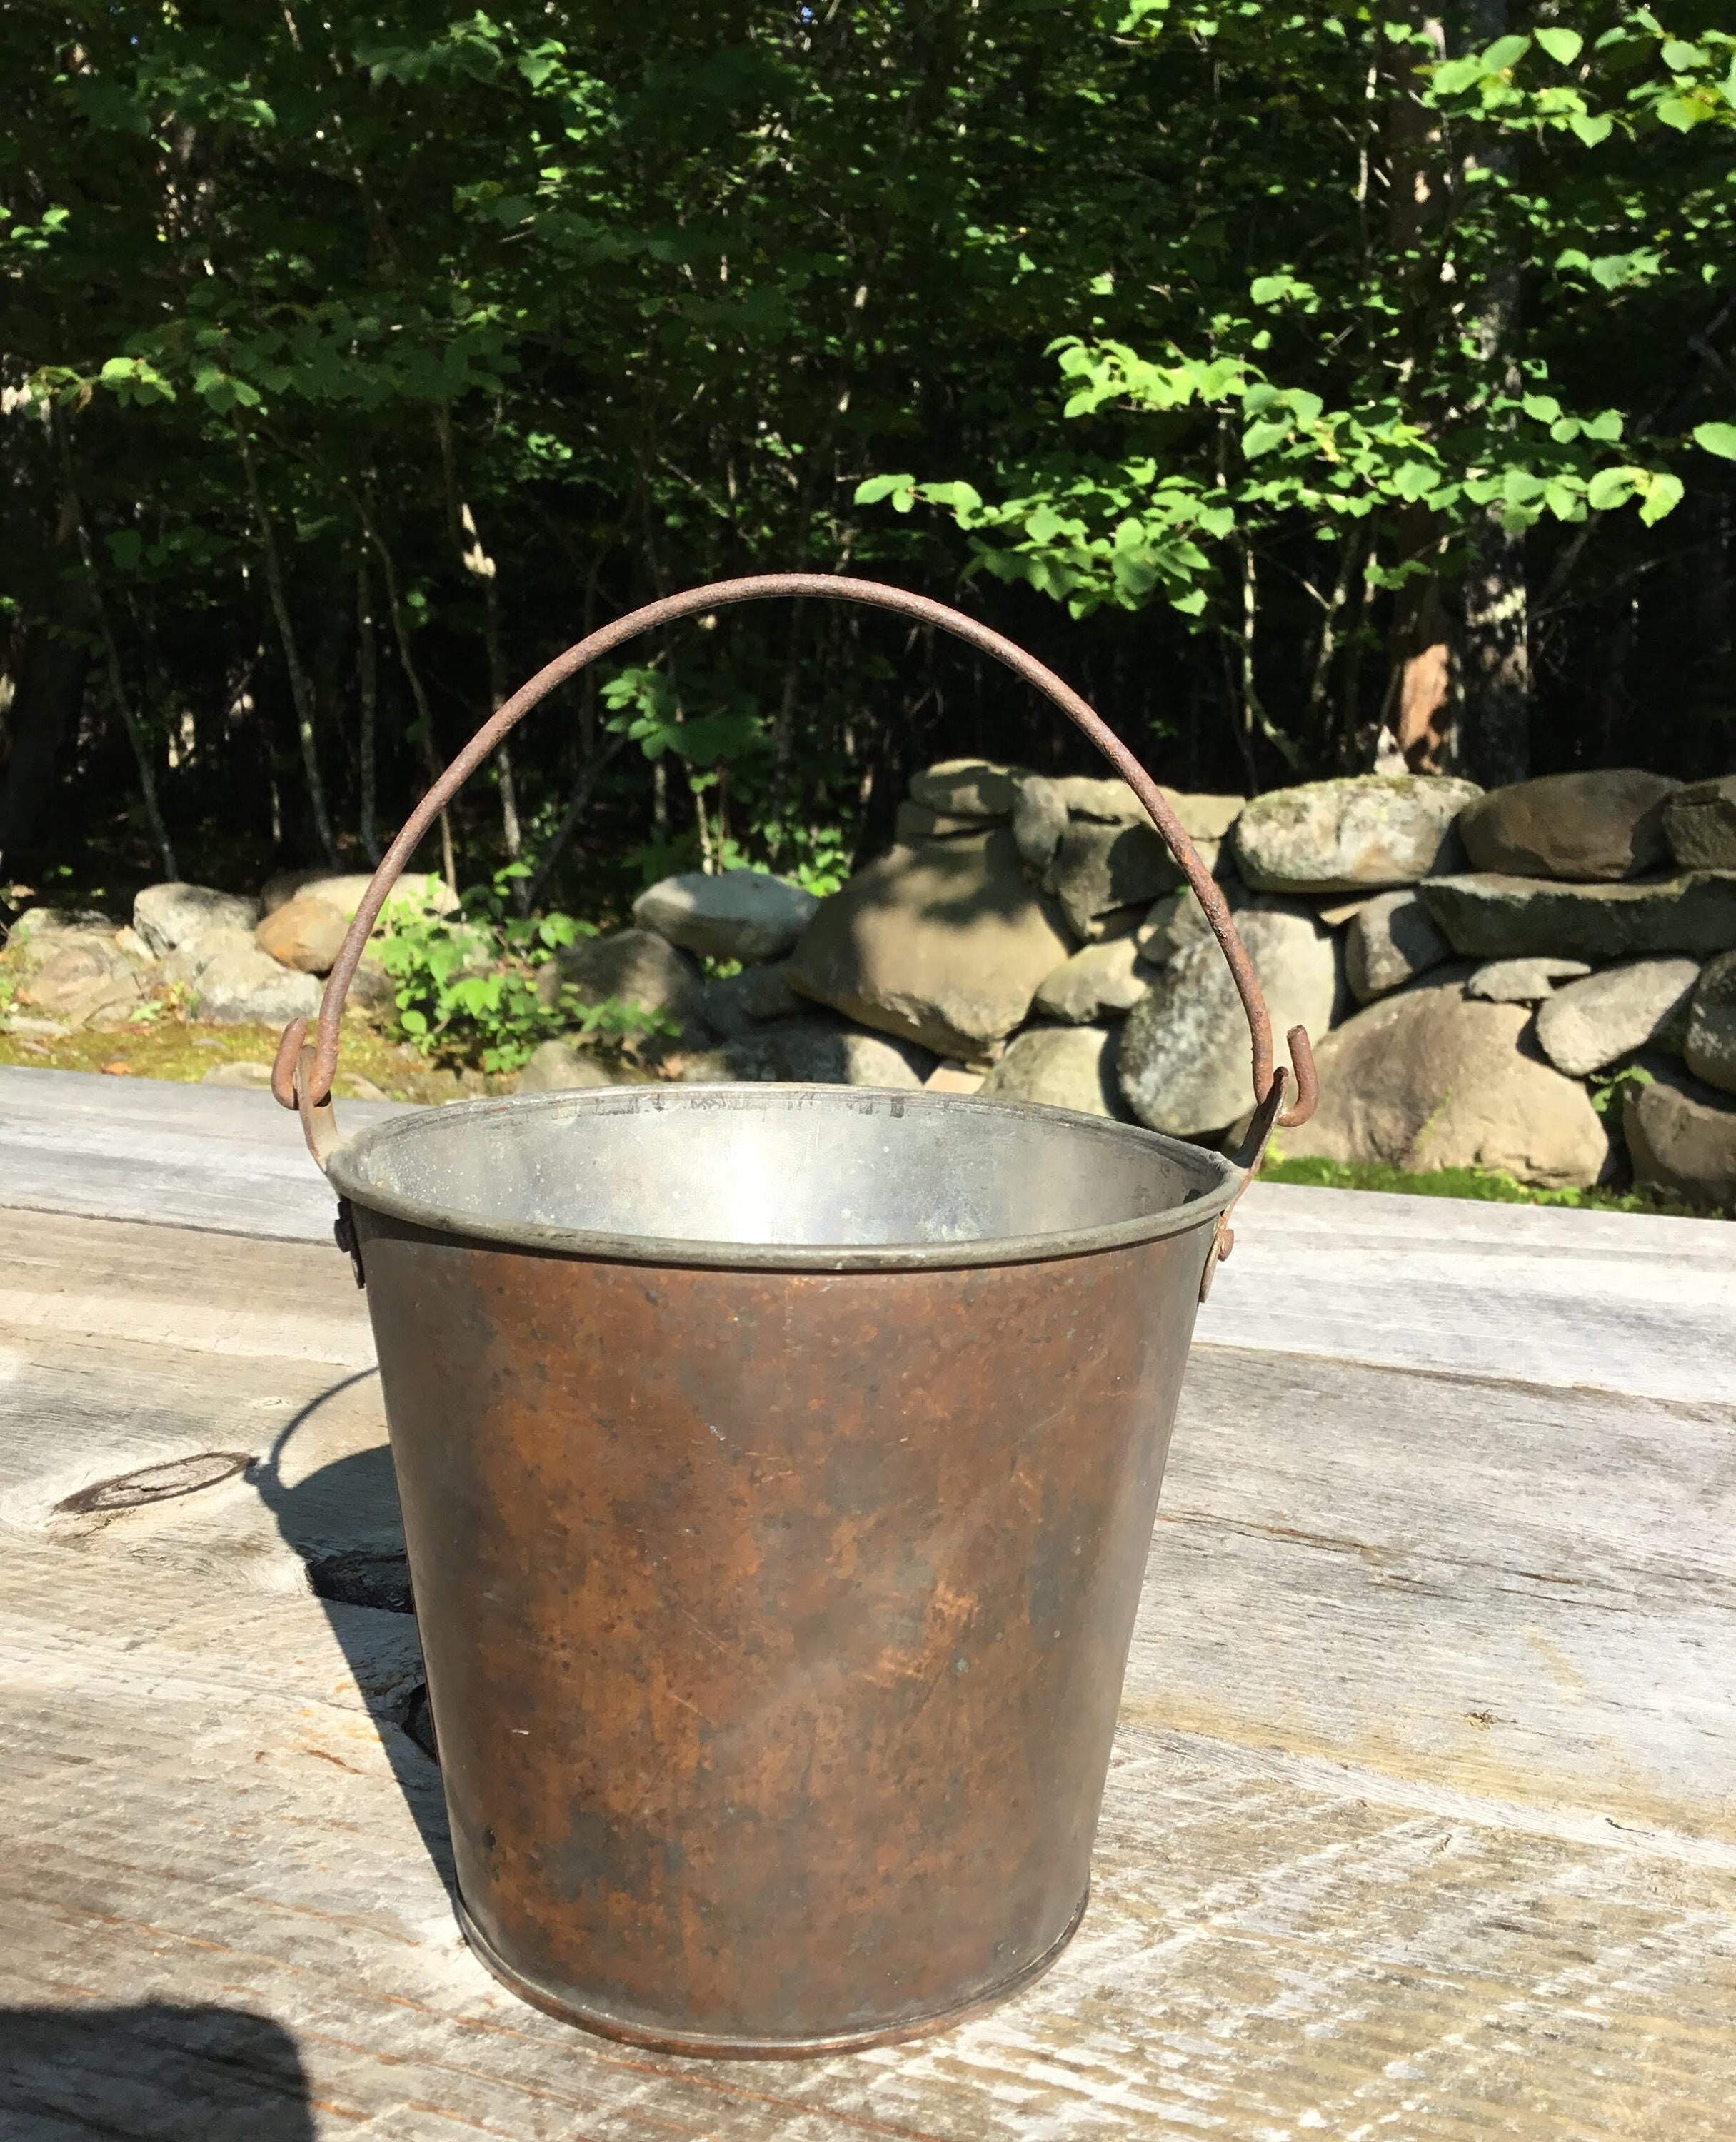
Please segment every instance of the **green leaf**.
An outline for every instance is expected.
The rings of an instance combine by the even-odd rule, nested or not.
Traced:
[[[1445,62],[1435,67],[1431,76],[1431,87],[1437,95],[1449,96],[1457,95],[1470,88],[1481,80],[1484,71],[1482,62],[1477,58]]]
[[[1250,426],[1244,434],[1241,444],[1244,457],[1252,460],[1269,452],[1288,437],[1291,427],[1288,419],[1279,421],[1259,421]]]
[[[1283,298],[1293,287],[1293,279],[1285,273],[1256,278],[1250,285],[1249,296],[1254,304],[1263,306],[1274,304]]]
[[[1629,466],[1614,466],[1599,471],[1591,479],[1587,488],[1587,502],[1594,511],[1603,511],[1611,510],[1635,494],[1644,481],[1644,472]]]
[[[1686,133],[1709,115],[1708,108],[1695,100],[1673,96],[1661,100],[1655,107],[1656,116],[1661,122],[1680,132]]]
[[[1583,47],[1584,40],[1579,32],[1565,27],[1551,26],[1541,27],[1535,32],[1536,43],[1552,58],[1563,66],[1571,66],[1578,57]]]
[[[1640,514],[1640,522],[1648,526],[1654,525],[1669,513],[1682,501],[1685,488],[1682,480],[1670,471],[1658,471],[1652,476]]]
[[[1694,442],[1706,452],[1727,460],[1736,461],[1736,424],[1714,421],[1697,427],[1692,434]]]
[[[1607,139],[1614,128],[1614,120],[1606,115],[1591,115],[1577,114],[1571,116],[1568,122],[1570,130],[1584,145],[1589,147],[1595,147]]]
[[[1675,73],[1690,72],[1708,64],[1708,54],[1698,46],[1679,40],[1672,39],[1663,45],[1660,57],[1664,66]]]
[[[899,491],[913,492],[915,478],[907,474],[878,476],[867,479],[858,484],[853,495],[853,502],[859,505],[872,505],[879,503]]]
[[[1521,406],[1526,414],[1541,422],[1553,425],[1562,414],[1559,402],[1551,395],[1528,395],[1522,397]]]
[[[1481,55],[1480,65],[1486,74],[1505,72],[1516,67],[1531,48],[1531,41],[1528,36],[1511,35],[1497,40]]]

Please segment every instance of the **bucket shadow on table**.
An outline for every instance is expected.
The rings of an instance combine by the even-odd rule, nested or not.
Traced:
[[[95,2135],[141,2142],[314,2142],[315,2129],[307,2080],[297,2046],[287,2031],[266,2016],[223,2006],[147,2002],[125,2006],[0,2007],[0,2134],[22,2142],[68,2142]]]
[[[367,1706],[434,1868],[451,1896],[456,1895],[450,1837],[420,1659],[407,1690],[399,1665],[405,1619],[413,1623],[413,1603],[391,1452],[384,1443],[338,1457],[291,1486],[284,1478],[284,1463],[295,1436],[345,1394],[375,1380],[378,1372],[371,1369],[343,1378],[304,1406],[278,1435],[268,1456],[250,1468],[247,1478],[274,1518],[282,1537],[302,1559]]]

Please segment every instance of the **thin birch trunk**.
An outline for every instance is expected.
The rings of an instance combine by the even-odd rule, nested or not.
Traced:
[[[435,743],[431,706],[414,658],[404,620],[395,566],[390,550],[371,514],[359,502],[357,509],[366,536],[380,561],[387,590],[389,613],[400,662],[417,708],[419,740],[431,788],[445,770]],[[443,876],[450,891],[456,896],[457,890],[455,848],[449,809],[443,808],[439,815]]]
[[[358,682],[360,716],[359,745],[359,834],[368,861],[377,866],[383,852],[377,830],[377,775],[378,650],[370,577],[364,553],[357,562]]]
[[[490,718],[510,694],[501,637],[497,561],[483,545],[472,506],[461,497],[451,410],[446,403],[436,403],[433,418],[441,457],[449,536],[463,570],[483,583],[485,657],[487,671]],[[518,861],[522,851],[522,833],[517,804],[514,768],[509,740],[502,740],[493,754],[502,815],[502,840],[509,861]],[[529,911],[526,881],[519,880],[514,888],[515,903],[522,914]]]
[[[301,659],[292,620],[274,531],[264,502],[251,446],[244,426],[237,419],[235,432],[256,523],[269,592],[289,681],[303,767],[316,835],[326,861],[335,866],[339,858],[318,763],[314,693]]]

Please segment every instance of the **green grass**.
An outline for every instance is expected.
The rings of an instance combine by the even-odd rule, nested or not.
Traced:
[[[1712,1208],[1696,1207],[1641,1187],[1544,1189],[1526,1185],[1506,1173],[1472,1167],[1457,1167],[1412,1173],[1384,1163],[1341,1163],[1318,1158],[1269,1157],[1260,1172],[1266,1180],[1323,1187],[1684,1217],[1731,1217],[1729,1213]]]

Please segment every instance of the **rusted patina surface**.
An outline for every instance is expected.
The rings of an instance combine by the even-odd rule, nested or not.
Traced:
[[[1024,1982],[1058,1952],[1077,1920],[1209,1227],[1109,1252],[998,1267],[830,1274],[629,1266],[471,1244],[357,1208],[463,1902],[482,1952],[520,1992],[594,2028],[678,2049],[749,2054],[822,2049],[907,2035]]]

